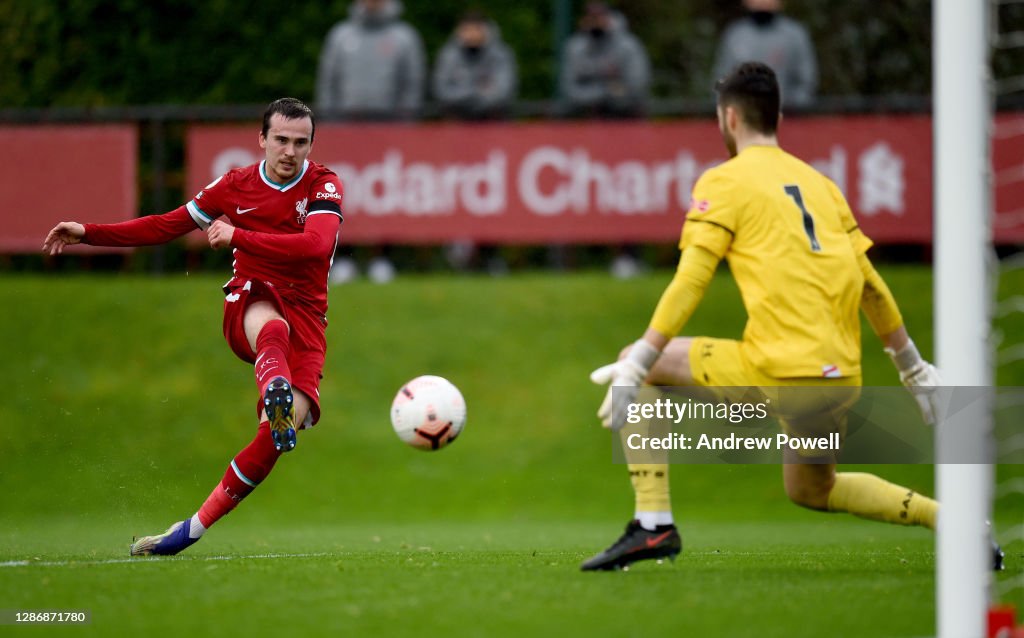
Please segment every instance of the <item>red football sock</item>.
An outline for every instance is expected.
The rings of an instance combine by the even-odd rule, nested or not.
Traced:
[[[268,476],[281,453],[275,449],[268,422],[261,422],[255,439],[235,456],[217,487],[213,490],[198,512],[199,519],[204,528],[208,528],[218,520],[229,512],[243,499],[254,490],[257,485]]]
[[[255,373],[258,390],[262,394],[271,380],[279,376],[286,378],[290,383],[291,375],[287,360],[289,349],[289,326],[282,318],[268,321],[261,330],[257,338],[256,347]]]

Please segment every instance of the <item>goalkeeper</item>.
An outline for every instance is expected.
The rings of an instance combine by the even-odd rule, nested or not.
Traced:
[[[777,394],[779,386],[827,387],[828,404],[779,416],[784,428],[793,432],[824,424],[842,431],[847,407],[860,395],[861,367],[859,308],[863,310],[930,424],[935,421],[939,374],[922,358],[907,332],[893,296],[865,254],[872,242],[861,232],[840,190],[825,176],[780,148],[775,134],[780,118],[780,95],[775,73],[763,63],[743,63],[716,85],[718,125],[731,159],[705,172],[698,181],[680,241],[682,254],[676,275],[663,294],[644,337],[622,351],[619,361],[593,371],[592,381],[610,386],[598,414],[606,428],[619,429],[641,383],[663,386],[699,385],[727,394],[729,386],[758,387]],[[804,458],[787,449],[782,471],[786,494],[796,504],[819,511],[848,512],[868,519],[935,528],[938,504],[930,498],[867,473],[836,472],[835,456]],[[682,544],[671,513],[668,465],[631,463],[629,469],[636,500],[636,514],[620,539],[582,565],[583,570],[615,569],[643,559],[674,558]],[[695,309],[722,258],[726,259],[739,286],[748,317],[742,340],[676,337]],[[1002,553],[994,546],[995,568],[1001,567]]]

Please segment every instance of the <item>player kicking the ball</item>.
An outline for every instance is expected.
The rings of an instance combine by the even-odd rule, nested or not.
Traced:
[[[168,242],[198,228],[205,230],[212,249],[231,248],[234,256],[233,278],[224,286],[223,333],[234,354],[254,367],[258,396],[256,411],[259,422],[256,437],[234,457],[220,482],[193,517],[174,524],[163,534],[143,537],[131,544],[130,555],[175,555],[197,541],[209,527],[229,512],[269,475],[280,455],[296,446],[296,430],[316,424],[320,416],[318,387],[325,359],[326,344],[327,280],[341,222],[342,183],[332,171],[307,159],[313,144],[315,125],[313,112],[299,100],[283,97],[267,106],[258,140],[266,158],[258,164],[231,170],[206,187],[185,205],[167,213],[114,224],[59,223],[47,235],[42,250],[56,256],[68,245],[80,243],[107,246],[142,246]]]
[[[611,386],[598,414],[606,428],[620,429],[642,382],[658,386],[704,386],[723,394],[729,386],[758,387],[769,393],[781,386],[812,386],[855,399],[861,384],[860,307],[892,358],[904,385],[912,389],[927,422],[933,422],[939,374],[921,355],[909,337],[892,294],[865,254],[872,243],[860,230],[840,190],[821,173],[779,148],[776,131],[780,118],[780,95],[775,73],[763,63],[745,63],[717,83],[717,118],[730,160],[705,172],[696,184],[680,243],[682,254],[677,272],[663,294],[643,337],[623,350],[618,361],[592,372],[592,381]],[[782,472],[786,495],[796,504],[820,511],[847,512],[869,519],[935,528],[938,505],[934,500],[868,473],[836,472],[835,456],[801,459],[788,449]],[[671,513],[667,464],[630,464],[629,469],[636,497],[636,516],[616,543],[582,564],[583,571],[616,569],[642,559],[674,558],[683,547]],[[727,259],[740,289],[748,317],[742,340],[675,337],[694,311],[722,258]],[[779,418],[784,429],[800,431],[809,425],[842,424],[845,418],[843,403],[830,402],[821,412],[802,407]],[[994,568],[1001,568],[1002,552],[994,545]]]

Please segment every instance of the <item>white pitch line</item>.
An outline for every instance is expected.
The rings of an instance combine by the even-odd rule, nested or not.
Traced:
[[[137,557],[129,558],[83,561],[68,560],[64,561],[41,561],[19,560],[0,562],[0,568],[21,567],[56,567],[122,564],[159,564],[165,562],[157,557]],[[228,555],[204,557],[186,558],[197,562],[202,561],[219,561],[257,559],[281,559],[326,557],[332,554],[326,553],[272,554],[265,554],[233,556]]]

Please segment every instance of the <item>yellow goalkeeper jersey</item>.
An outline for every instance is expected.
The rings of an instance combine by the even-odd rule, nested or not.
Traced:
[[[776,378],[809,377],[842,377],[859,375],[861,355],[859,309],[864,281],[856,256],[871,247],[871,241],[862,234],[843,195],[833,182],[804,162],[774,146],[748,146],[734,158],[705,172],[694,187],[692,204],[682,231],[680,247],[701,246],[728,262],[740,290],[748,317],[741,345],[747,359],[766,374]]]

